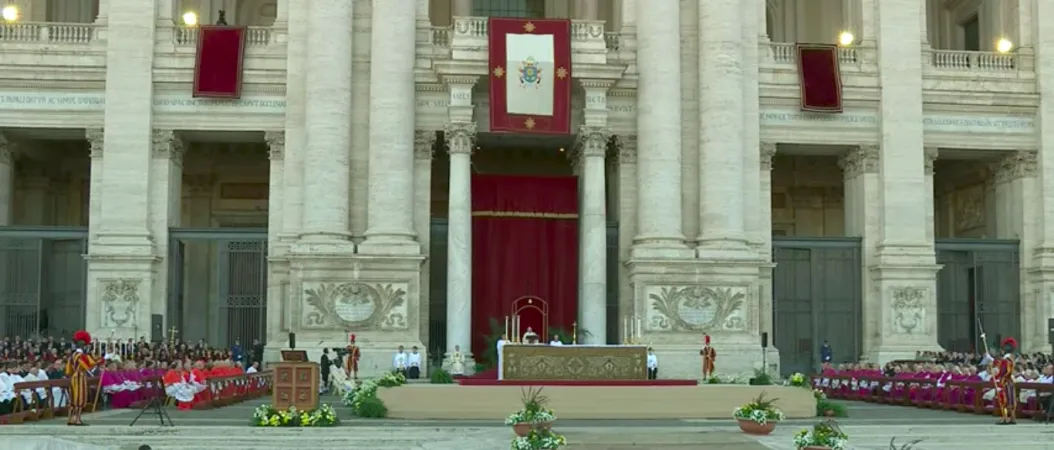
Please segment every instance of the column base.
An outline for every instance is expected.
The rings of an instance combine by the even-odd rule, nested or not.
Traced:
[[[123,340],[136,339],[142,336],[152,340],[152,315],[157,314],[165,315],[166,298],[155,298],[155,285],[158,281],[156,266],[159,260],[155,255],[142,255],[143,248],[129,247],[114,248],[95,245],[87,256],[87,300],[85,310],[85,329],[100,340],[110,338]],[[131,248],[135,253],[118,253]]]
[[[447,351],[442,362],[442,368],[453,376],[470,376],[475,374],[475,368],[476,362],[473,355],[471,353],[463,352],[462,355],[464,360],[462,374],[455,374],[452,368],[451,353]]]
[[[89,244],[89,253],[100,256],[112,256],[120,258],[128,257],[137,258],[156,258],[154,241],[148,232],[104,232],[100,231]]]
[[[354,256],[356,249],[355,244],[351,241],[337,237],[325,236],[303,236],[289,247],[289,253],[301,255],[306,258],[315,257],[329,257],[334,256],[340,258]]]
[[[634,238],[630,253],[632,259],[689,259],[694,257],[694,252],[686,245],[684,237],[668,236],[650,236],[642,235]]]
[[[367,232],[365,241],[359,245],[359,252],[362,254],[377,255],[418,255],[422,254],[422,247],[420,243],[414,239],[413,234],[381,234],[371,235],[371,233]]]
[[[738,239],[720,238],[699,238],[696,250],[696,257],[707,260],[737,262],[759,260],[758,254],[752,247],[748,246],[747,241]]]
[[[876,258],[877,264],[869,268],[873,290],[864,300],[864,317],[874,317],[865,328],[863,347],[868,358],[875,357],[872,361],[884,363],[897,358],[888,359],[892,356],[907,355],[914,357],[916,351],[940,351],[937,334],[936,274],[942,266],[933,263],[932,246],[928,256],[923,252],[897,252],[891,255],[887,246],[885,254],[881,247]]]

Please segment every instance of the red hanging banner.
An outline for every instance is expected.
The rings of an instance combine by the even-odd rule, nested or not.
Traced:
[[[570,21],[562,19],[533,19],[489,18],[490,128],[491,132],[510,132],[544,134],[570,134],[571,124],[571,64]]]

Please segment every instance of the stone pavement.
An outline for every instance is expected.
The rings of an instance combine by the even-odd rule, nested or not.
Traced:
[[[416,421],[355,419],[341,409],[342,427],[310,429],[265,429],[248,427],[248,420],[259,401],[210,411],[169,411],[177,427],[158,427],[156,419],[145,415],[135,427],[127,426],[139,411],[108,411],[85,417],[92,427],[68,428],[57,421],[19,426],[0,426],[0,442],[5,444],[62,435],[67,441],[98,446],[91,449],[125,450],[148,444],[155,450],[194,449],[204,450],[304,448],[321,449],[368,448],[372,450],[506,450],[512,432],[499,421]],[[914,450],[926,450],[975,448],[1054,449],[1054,426],[1026,423],[1013,427],[995,427],[993,418],[988,417],[883,405],[847,403],[851,417],[838,421],[850,436],[851,448],[859,450],[886,450],[894,436],[901,444],[913,439],[924,439]],[[789,421],[781,424],[772,436],[757,438],[743,435],[731,420],[673,420],[651,421],[627,420],[560,420],[556,428],[570,440],[569,450],[691,450],[703,448],[717,450],[791,450],[793,433],[813,422],[809,421]],[[62,449],[81,450],[75,444]]]

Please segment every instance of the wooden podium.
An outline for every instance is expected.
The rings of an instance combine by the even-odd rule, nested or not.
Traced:
[[[291,406],[302,412],[318,408],[320,371],[319,364],[302,360],[289,360],[302,358],[287,358],[283,353],[283,358],[288,360],[275,364],[274,369],[274,378],[272,406],[278,410],[284,410]]]

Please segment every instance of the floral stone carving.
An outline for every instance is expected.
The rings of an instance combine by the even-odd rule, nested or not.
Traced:
[[[892,287],[891,294],[892,298],[891,305],[892,329],[895,334],[907,334],[926,333],[926,306],[928,295],[928,290],[924,288],[911,286]]]
[[[648,305],[646,316],[648,329],[660,331],[699,331],[746,330],[746,302],[748,295],[746,287],[674,286],[650,286],[646,290]]]
[[[140,301],[139,291],[142,280],[136,279],[119,279],[115,280],[100,280],[102,321],[103,328],[113,328],[132,327],[136,325],[137,308]]]
[[[347,328],[393,330],[408,328],[407,283],[324,282],[322,283],[305,283],[303,291],[304,312],[302,316],[301,325],[305,328],[325,329],[330,328]]]

